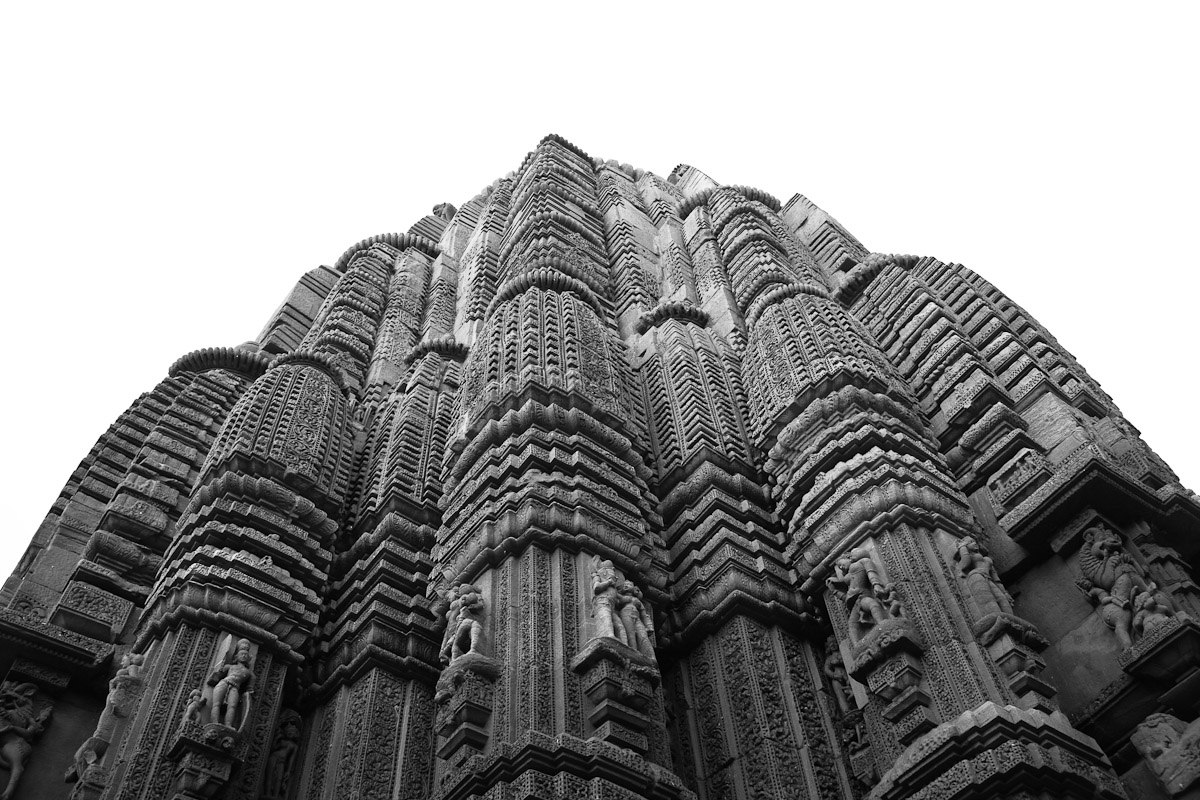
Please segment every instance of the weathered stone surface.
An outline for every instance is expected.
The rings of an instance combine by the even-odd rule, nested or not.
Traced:
[[[1196,796],[1200,666],[1200,594],[1191,565],[1200,553],[1200,506],[1089,376],[1043,327],[975,273],[928,257],[871,253],[830,215],[799,194],[785,203],[757,188],[723,184],[684,164],[665,177],[590,156],[559,136],[547,136],[514,171],[463,203],[439,202],[406,232],[368,237],[301,279],[255,341],[188,352],[113,424],[74,471],[0,598],[0,764],[1,798],[473,799],[1092,798]]]

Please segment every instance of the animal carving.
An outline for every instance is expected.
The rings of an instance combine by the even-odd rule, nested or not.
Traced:
[[[1132,648],[1135,633],[1139,634],[1159,623],[1159,617],[1173,615],[1163,596],[1152,588],[1143,575],[1140,567],[1125,550],[1119,536],[1106,526],[1099,524],[1087,529],[1084,534],[1084,543],[1079,555],[1079,564],[1083,579],[1081,586],[1097,608],[1097,612],[1106,625],[1112,630],[1123,648]],[[1135,631],[1134,617],[1137,610],[1146,611]],[[1134,607],[1144,595],[1150,595],[1157,603],[1142,598],[1140,610]]]

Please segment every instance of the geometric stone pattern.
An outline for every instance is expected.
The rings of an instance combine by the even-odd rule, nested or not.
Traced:
[[[830,215],[799,194],[785,203],[754,187],[721,184],[686,164],[664,177],[598,158],[551,134],[512,172],[458,207],[442,202],[406,232],[369,237],[302,277],[255,341],[186,353],[108,429],[74,471],[0,595],[4,797],[149,798],[704,798],[1171,798],[1200,793],[1195,744],[1200,698],[1200,591],[1195,580],[1200,505],[1069,353],[1022,309],[969,269],[927,257],[871,253]]]

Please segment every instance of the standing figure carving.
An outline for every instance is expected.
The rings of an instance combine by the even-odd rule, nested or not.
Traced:
[[[973,537],[968,536],[960,540],[954,558],[958,564],[961,580],[980,618],[996,614],[1014,614],[1012,598],[1003,587],[991,557],[987,555]]]
[[[109,683],[109,692],[94,733],[77,748],[72,763],[68,768],[65,777],[68,782],[83,780],[88,768],[102,760],[115,736],[119,720],[128,718],[145,682],[141,675],[146,655],[129,652],[122,657],[122,664]]]
[[[830,689],[838,710],[839,717],[846,715],[851,709],[849,679],[843,658],[834,637],[830,637],[826,644],[826,655],[823,662],[823,673],[829,681]]]
[[[625,580],[620,583],[618,602],[618,617],[621,621],[626,643],[647,657],[654,658],[653,634],[654,630],[653,619],[643,601],[641,591],[631,581]]]
[[[33,697],[37,691],[37,686],[32,683],[15,684],[6,680],[0,687],[0,764],[9,770],[9,780],[0,795],[0,800],[10,800],[17,788],[23,771],[32,753],[32,741],[43,731],[53,709],[48,705],[39,715],[34,713]]]
[[[282,800],[286,797],[291,777],[295,768],[301,733],[301,719],[298,713],[289,709],[283,713],[267,764],[262,800]]]
[[[247,701],[253,678],[253,661],[250,651],[250,642],[244,638],[237,642],[235,655],[231,662],[221,664],[209,675],[208,683],[212,688],[210,712],[210,722],[222,724],[231,728],[239,728],[239,712],[244,712],[248,706]]]
[[[902,617],[902,610],[894,585],[884,583],[869,550],[859,546],[835,562],[835,574],[828,579],[829,586],[845,595],[851,642],[857,644],[872,629],[881,622]]]
[[[624,583],[623,578],[610,560],[601,560],[597,557],[593,561],[592,584],[592,612],[595,625],[595,636],[615,638],[623,644],[630,644],[626,636],[625,626],[620,617],[620,591],[618,587]]]
[[[202,690],[198,688],[195,688],[190,691],[188,698],[188,702],[185,708],[184,715],[184,720],[197,720],[201,711],[207,704],[207,700],[204,698]]]
[[[483,628],[482,622],[484,610],[483,596],[478,588],[470,584],[461,584],[449,591],[450,604],[447,613],[447,624],[441,650],[442,663],[449,664],[469,653],[480,653]]]

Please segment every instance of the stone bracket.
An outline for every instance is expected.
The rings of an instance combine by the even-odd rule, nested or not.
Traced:
[[[1124,671],[1138,677],[1167,682],[1173,682],[1188,670],[1200,663],[1200,625],[1185,615],[1180,614],[1163,622],[1149,631],[1144,637],[1118,656],[1118,662]]]
[[[584,691],[591,703],[587,721],[594,727],[594,737],[644,755],[649,745],[648,732],[652,722],[644,712],[661,680],[657,666],[652,659],[610,637],[597,637],[588,643],[571,663],[571,669],[581,676]]]
[[[437,683],[435,701],[437,705],[435,728],[441,740],[437,752],[439,758],[456,764],[483,751],[489,740],[488,726],[492,713],[495,684],[500,672],[500,665],[496,660],[476,653],[467,653],[454,660],[443,672]]]
[[[234,770],[241,762],[244,745],[237,730],[218,723],[201,724],[187,718],[181,725],[167,752],[167,759],[176,763],[173,789],[169,800],[207,800],[216,796],[225,786]]]

